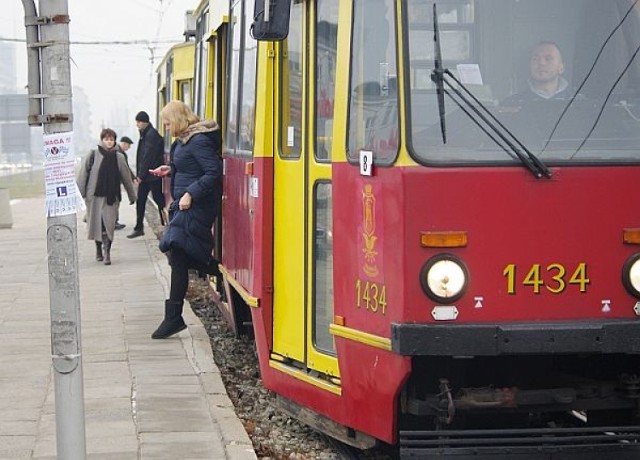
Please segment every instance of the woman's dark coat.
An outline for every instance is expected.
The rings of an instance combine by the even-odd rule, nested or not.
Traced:
[[[212,225],[218,214],[221,191],[222,166],[220,129],[214,121],[208,120],[190,126],[188,133],[175,141],[171,149],[171,193],[174,200],[169,208],[170,218],[159,247],[165,253],[173,247],[178,247],[185,251],[195,267],[211,264],[213,246]],[[190,209],[180,211],[178,205],[180,198],[187,192],[193,197]]]

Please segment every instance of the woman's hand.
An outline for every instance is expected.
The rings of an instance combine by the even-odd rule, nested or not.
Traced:
[[[162,165],[154,169],[148,169],[149,173],[155,176],[161,177],[165,177],[166,176],[170,173],[171,169],[169,165]]]
[[[179,203],[179,209],[182,210],[186,210],[190,208],[192,203],[192,199],[191,195],[187,192],[180,198]]]

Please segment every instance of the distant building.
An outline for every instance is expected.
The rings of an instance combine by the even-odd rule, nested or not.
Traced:
[[[0,165],[31,165],[34,161],[32,154],[31,141],[31,129],[27,123],[28,107],[28,102],[27,95],[23,94],[6,94],[0,96]]]
[[[27,122],[28,110],[28,94],[0,94],[0,167],[23,165],[41,166],[42,148],[42,127],[30,127]],[[76,156],[83,157],[97,144],[98,133],[92,133],[90,129],[90,117],[91,113],[87,96],[81,88],[74,88],[72,97],[73,115],[74,149]]]
[[[15,69],[17,68],[15,43],[0,42],[0,62],[2,62],[3,69],[0,73],[0,94],[17,94],[17,77]]]
[[[91,112],[89,98],[81,87],[73,86],[72,93],[74,145],[75,155],[78,157],[84,157],[90,150],[94,148],[99,140],[99,133],[95,133],[91,131]]]
[[[139,134],[135,126],[134,118],[130,114],[129,106],[124,102],[114,104],[109,113],[109,118],[111,126],[104,126],[109,127],[115,130],[119,139],[123,136],[127,136],[137,143],[139,136]],[[131,152],[128,153],[131,157]]]
[[[16,47],[15,43],[0,42],[0,60],[3,64],[3,70],[0,74],[0,168],[15,166],[32,165],[38,167],[42,165],[42,139],[43,131],[42,127],[30,127],[27,122],[28,112],[28,96],[23,88],[17,88],[17,70]],[[83,89],[79,87],[73,87],[72,91],[74,146],[76,156],[83,157],[96,145],[99,139],[99,133],[91,132],[91,112],[89,99]]]

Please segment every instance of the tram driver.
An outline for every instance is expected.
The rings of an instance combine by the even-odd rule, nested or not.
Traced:
[[[503,101],[503,105],[509,106],[516,105],[520,105],[526,102],[539,100],[562,99],[567,99],[571,97],[568,81],[563,77],[565,68],[561,52],[559,47],[555,42],[549,41],[542,41],[535,45],[532,51],[529,63],[529,77],[527,81],[528,87],[523,91],[509,97]]]
[[[583,104],[573,103],[573,99],[584,102],[584,96],[576,95],[568,80],[564,78],[565,66],[560,48],[554,41],[541,41],[534,46],[529,59],[527,87],[523,90],[502,100],[501,106],[508,119],[506,122],[513,133],[530,148],[542,148],[552,137],[556,142],[560,140],[577,145],[586,135],[585,113],[580,109],[575,109]],[[563,112],[570,106],[574,107],[570,114],[560,123]]]

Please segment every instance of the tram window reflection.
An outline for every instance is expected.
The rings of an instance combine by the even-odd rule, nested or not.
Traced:
[[[316,117],[315,121],[316,129],[316,159],[321,160],[331,160],[331,141],[333,122],[333,114],[335,95],[335,86],[337,45],[338,0],[320,0],[317,2],[316,49]]]
[[[291,7],[289,32],[287,40],[283,42],[280,65],[282,95],[280,103],[281,117],[280,156],[287,158],[296,159],[300,157],[302,150],[302,116],[303,66],[304,36],[303,20],[304,4],[299,2],[292,2]]]
[[[373,152],[374,160],[379,165],[391,164],[397,156],[399,142],[398,101],[396,59],[395,26],[395,3],[390,0],[355,0],[354,5],[354,19],[353,54],[351,64],[351,84],[348,137],[348,158],[354,162],[358,161],[360,150],[368,150]]]
[[[241,94],[240,90],[241,80],[240,68],[241,62],[241,40],[242,34],[241,23],[239,19],[243,15],[242,7],[244,3],[240,2],[233,6],[231,12],[234,20],[229,22],[230,32],[230,54],[227,83],[228,91],[228,110],[225,140],[225,154],[235,154],[238,143],[238,120],[239,106]]]
[[[334,314],[333,271],[333,266],[332,185],[327,182],[319,182],[314,189],[314,293],[313,316],[313,340],[316,348],[327,353],[335,353],[335,346],[333,338],[329,331],[329,326],[333,321]]]

